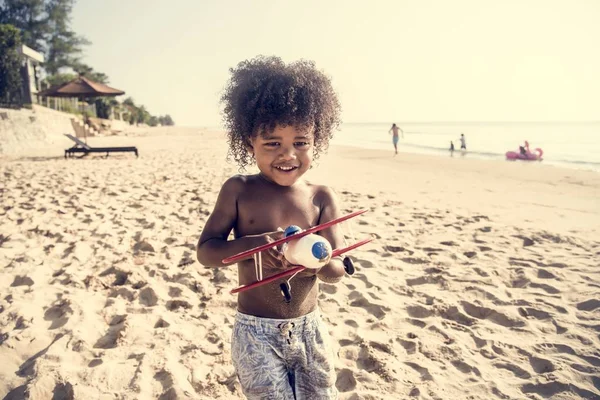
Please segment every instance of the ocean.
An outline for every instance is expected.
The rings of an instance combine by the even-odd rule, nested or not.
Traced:
[[[449,157],[450,140],[454,142],[455,149],[454,157],[461,157],[459,135],[464,132],[468,151],[463,156],[471,158],[504,160],[506,151],[517,151],[526,139],[532,151],[537,147],[543,150],[543,163],[572,168],[600,171],[600,122],[499,122],[495,123],[483,122],[426,123],[418,122],[403,123],[396,121],[397,125],[404,131],[404,138],[401,137],[398,146],[399,152],[422,153]],[[336,132],[332,143],[355,147],[393,151],[392,136],[388,132],[393,123],[346,123],[341,126],[341,130]]]

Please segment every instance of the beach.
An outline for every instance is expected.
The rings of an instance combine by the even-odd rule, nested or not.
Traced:
[[[343,226],[349,242],[371,236],[376,240],[351,252],[357,271],[334,285],[320,283],[319,306],[334,342],[339,399],[600,399],[600,173],[533,163],[472,159],[455,151],[454,157],[401,153],[394,157],[391,143],[389,151],[332,145],[307,174],[307,179],[332,186],[339,196],[342,212],[370,210]],[[140,158],[127,154],[64,160],[63,151],[72,145],[65,137],[43,148],[0,157],[0,378],[0,399],[184,399],[244,399],[232,365],[230,344],[237,297],[228,292],[238,284],[236,267],[205,268],[196,261],[195,246],[224,180],[239,172],[236,165],[226,162],[227,145],[223,133],[200,128],[142,128],[117,136],[88,138],[90,146],[138,146]]]

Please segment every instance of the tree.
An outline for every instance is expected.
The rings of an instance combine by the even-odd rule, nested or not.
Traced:
[[[11,104],[21,104],[22,100],[22,82],[20,74],[21,60],[18,50],[21,45],[20,35],[18,29],[11,25],[1,24],[0,27],[0,103]]]
[[[96,108],[96,114],[98,118],[100,118],[109,119],[110,115],[111,103],[109,99],[105,98],[99,98],[94,100],[94,101]]]
[[[21,31],[22,41],[25,45],[43,53],[45,57],[45,68],[49,75],[57,74],[62,67],[76,67],[81,59],[83,46],[90,44],[88,40],[72,31],[70,27],[71,21],[71,14],[75,0],[0,0],[0,24],[11,24]]]
[[[70,81],[71,81],[77,77],[77,76],[78,75],[65,73],[66,74],[59,74],[51,75],[46,77],[45,80],[49,85],[51,87],[61,85]]]
[[[44,0],[0,0],[0,24],[9,24],[19,29],[21,33],[22,43],[30,47],[39,51],[43,51],[46,37],[48,31]]]
[[[145,123],[147,124],[151,116],[149,112],[146,109],[143,105],[138,108],[137,121],[137,123]]]
[[[50,74],[56,74],[62,67],[70,67],[74,69],[81,64],[82,47],[91,44],[88,40],[72,31],[70,27],[71,19],[71,14],[75,0],[46,0],[45,8],[47,15],[47,34],[46,38],[47,48],[45,64],[46,71]]]
[[[107,75],[103,73],[95,71],[93,68],[83,63],[77,63],[73,68],[78,74],[99,83],[107,84],[109,83],[109,79]]]
[[[161,125],[166,126],[172,126],[176,124],[174,122],[170,115],[167,114],[167,115],[159,117],[159,121]]]

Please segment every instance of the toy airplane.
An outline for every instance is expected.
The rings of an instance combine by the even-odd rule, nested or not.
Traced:
[[[235,288],[230,292],[233,294],[243,292],[291,275],[290,279],[280,284],[280,289],[286,302],[291,302],[291,287],[289,283],[294,276],[305,269],[310,268],[317,269],[328,263],[330,259],[350,251],[373,240],[372,238],[368,238],[346,247],[332,250],[328,241],[324,238],[314,234],[336,224],[365,213],[367,209],[363,209],[305,230],[293,225],[285,229],[285,237],[275,241],[234,255],[223,260],[224,264],[234,263],[253,256],[255,264],[256,278],[255,282]],[[287,270],[263,279],[262,272],[261,252],[283,244],[283,252],[286,260],[292,264],[301,264]],[[349,257],[345,257],[343,261],[345,271],[351,276],[354,272],[354,267],[352,261]]]

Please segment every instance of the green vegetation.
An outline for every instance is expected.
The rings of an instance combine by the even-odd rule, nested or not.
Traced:
[[[171,115],[159,116],[157,117],[150,114],[143,105],[137,106],[132,98],[129,97],[123,101],[122,105],[128,116],[126,120],[130,122],[130,124],[138,123],[142,123],[146,124],[150,126],[156,126],[160,124],[164,126],[171,126],[176,125],[170,116]]]
[[[0,24],[0,104],[9,105],[20,104],[22,95],[22,80],[19,72],[20,68],[20,56],[17,48],[21,45],[19,31],[11,25]]]
[[[44,54],[45,60],[43,67],[48,75],[44,82],[49,86],[65,83],[81,75],[96,82],[108,84],[110,79],[106,74],[96,71],[82,61],[83,48],[92,43],[71,29],[71,14],[76,0],[0,0],[0,72],[0,103],[17,103],[21,100],[18,49],[21,43]],[[119,104],[115,99],[87,99],[88,104],[95,103],[98,117],[107,119],[112,108],[119,112],[126,111],[130,123],[145,123],[152,126],[162,124],[175,125],[170,116],[152,116],[143,105],[135,105],[131,99],[130,104]]]

